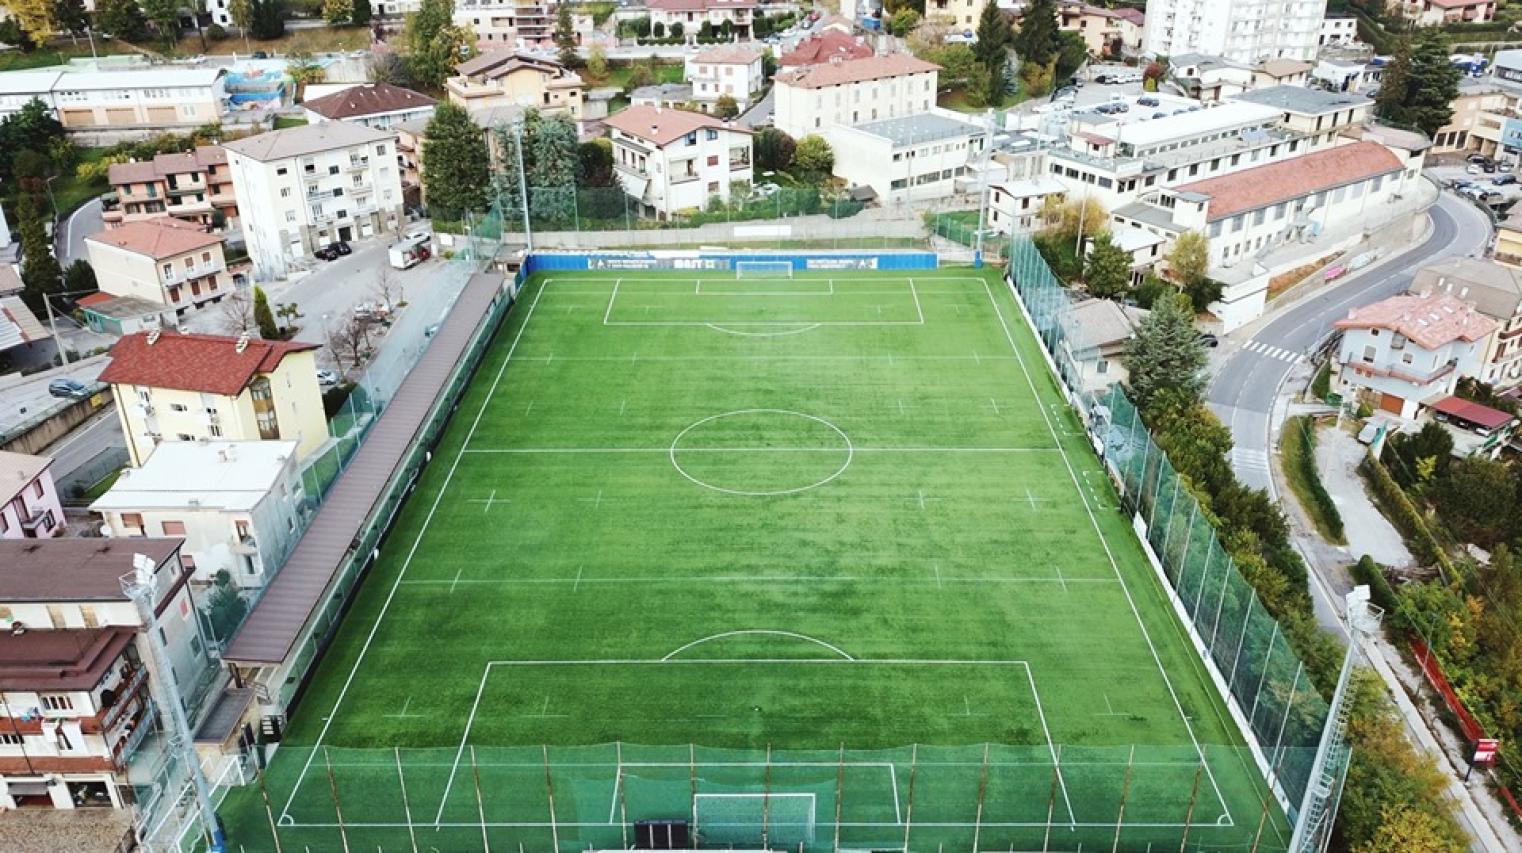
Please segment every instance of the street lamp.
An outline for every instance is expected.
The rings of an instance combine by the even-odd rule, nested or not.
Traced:
[[[61,176],[61,174],[55,174],[45,180],[45,188],[50,200],[53,210],[56,224],[60,214],[56,203],[56,199],[51,191],[51,182]]]

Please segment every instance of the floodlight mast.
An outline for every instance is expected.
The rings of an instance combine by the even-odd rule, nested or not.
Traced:
[[[156,586],[156,561],[139,552],[133,556],[134,571],[120,577],[121,589],[137,608],[142,627],[140,635],[148,650],[146,665],[149,672],[149,686],[154,699],[168,719],[167,736],[171,747],[185,764],[193,787],[196,801],[206,833],[210,839],[209,850],[213,853],[225,853],[226,839],[212,803],[208,784],[203,774],[184,707],[180,700],[180,689],[167,655],[154,629],[154,597]]]

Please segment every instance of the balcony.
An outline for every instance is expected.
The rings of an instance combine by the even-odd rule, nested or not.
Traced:
[[[368,169],[370,164],[370,158],[366,156],[357,158],[351,157],[348,164],[345,168],[346,171],[362,171]]]
[[[700,180],[701,176],[695,173],[683,173],[685,174],[673,175],[670,179],[670,183],[674,185],[689,182]]]
[[[45,537],[51,534],[59,519],[53,518],[49,521],[50,511],[40,507],[34,509],[32,515],[20,522],[25,538],[36,538],[40,532]]]

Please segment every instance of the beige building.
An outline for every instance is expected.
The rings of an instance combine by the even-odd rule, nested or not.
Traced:
[[[1140,52],[1144,25],[1144,12],[1129,8],[1109,9],[1080,2],[1067,2],[1059,6],[1059,26],[1062,30],[1076,32],[1082,37],[1090,54],[1096,57],[1133,55]],[[981,14],[981,6],[974,13]]]
[[[1284,85],[1304,87],[1308,84],[1310,73],[1314,66],[1311,62],[1297,59],[1279,58],[1266,61],[1253,69],[1253,89]]]
[[[541,47],[554,48],[553,35],[557,20],[557,9],[554,3],[543,0],[465,0],[455,6],[453,22],[475,32],[479,51]],[[572,29],[578,45],[590,41],[595,29],[592,15],[577,11],[573,6]]]
[[[456,66],[457,75],[447,78],[445,85],[449,100],[473,112],[501,106],[535,107],[545,115],[565,114],[575,121],[583,116],[584,83],[578,75],[552,60],[504,50],[477,57]]]
[[[236,228],[238,223],[237,200],[228,168],[226,152],[219,146],[198,146],[193,152],[158,155],[151,160],[112,164],[108,174],[113,193],[103,197],[102,219],[108,229],[126,222],[143,221],[172,217],[201,225],[213,226],[219,213],[226,226]]]
[[[329,122],[274,131],[226,143],[228,162],[242,209],[259,211],[244,218],[243,232],[257,279],[285,278],[292,265],[309,259],[314,251],[332,242],[359,240],[398,230],[404,222],[403,197],[395,131],[371,128],[345,121]]]
[[[124,336],[113,348],[111,361],[99,380],[111,384],[132,464],[140,467],[160,442],[206,439],[297,441],[297,456],[303,458],[325,445],[328,434],[321,394],[317,385],[315,353],[317,344],[155,331]]]
[[[664,218],[677,211],[703,209],[712,198],[729,199],[734,183],[749,184],[752,178],[752,131],[701,113],[648,106],[634,106],[608,117],[605,123],[611,131],[615,172],[626,193],[638,200],[643,215]]]
[[[742,41],[748,40],[757,6],[756,0],[649,0],[647,6],[652,26],[661,25],[664,32],[670,34],[673,25],[680,24],[686,36],[696,36],[706,21],[718,33],[728,21],[732,34]]]
[[[1522,269],[1522,211],[1516,211],[1498,224],[1496,239],[1493,255],[1497,262],[1513,268]]]
[[[713,112],[717,100],[726,95],[733,99],[740,110],[744,110],[763,86],[763,58],[760,50],[733,45],[726,45],[707,49],[686,58],[685,76],[691,87],[693,101],[705,112]]]
[[[1458,23],[1485,23],[1494,19],[1497,9],[1497,0],[1403,0],[1396,5],[1403,16],[1417,26],[1433,26]]]
[[[983,5],[975,0],[927,0],[925,7],[925,18],[947,24],[956,32],[975,31]]]
[[[224,88],[226,68],[163,69],[158,68],[128,71],[65,72],[60,74],[51,90],[59,121],[69,130],[156,128],[191,128],[220,121],[227,98]]]
[[[935,105],[939,66],[904,53],[850,60],[832,59],[825,63],[778,74],[774,79],[774,126],[797,139],[812,133],[822,133],[837,125],[853,126],[865,123],[926,113]]]
[[[1488,340],[1477,376],[1482,381],[1500,388],[1507,388],[1522,384],[1522,271],[1489,260],[1461,257],[1444,261],[1418,270],[1413,279],[1411,289],[1418,292],[1446,293],[1458,298],[1496,322],[1496,328]]]
[[[224,297],[234,286],[225,264],[222,236],[205,232],[202,227],[171,218],[130,222],[88,237],[86,245],[100,291],[119,297],[133,297],[182,311]]]
[[[1489,81],[1471,84],[1461,84],[1460,95],[1451,102],[1453,114],[1449,122],[1433,135],[1433,150],[1438,152],[1455,151],[1475,151],[1492,157],[1499,153],[1503,129],[1508,119],[1517,113],[1518,96],[1500,85]]]

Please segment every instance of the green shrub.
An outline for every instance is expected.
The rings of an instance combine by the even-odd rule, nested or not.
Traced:
[[[1291,488],[1323,537],[1335,544],[1346,544],[1344,525],[1334,502],[1322,483],[1315,459],[1315,423],[1312,418],[1301,416],[1290,418],[1285,425],[1282,443],[1286,473]]]
[[[1363,555],[1352,568],[1352,574],[1357,583],[1369,585],[1373,602],[1383,608],[1389,613],[1395,612],[1398,601],[1395,593],[1384,574],[1383,568],[1368,555]]]

